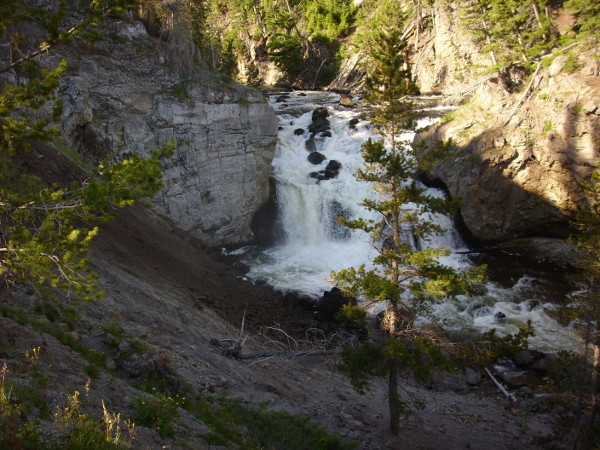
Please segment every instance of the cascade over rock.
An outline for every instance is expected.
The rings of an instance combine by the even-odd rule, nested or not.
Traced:
[[[452,139],[458,150],[451,158],[437,165],[428,175],[432,180],[446,185],[450,194],[462,198],[461,214],[465,224],[475,239],[484,242],[531,236],[564,237],[569,233],[568,224],[573,218],[578,205],[584,200],[578,181],[590,174],[592,165],[599,163],[600,93],[598,53],[597,43],[585,43],[568,50],[577,60],[565,69],[568,57],[557,52],[545,58],[531,85],[527,73],[518,61],[496,72],[484,72],[483,68],[494,66],[491,55],[475,42],[460,2],[445,2],[440,0],[422,8],[419,33],[415,31],[414,21],[407,25],[404,35],[407,39],[411,54],[411,69],[413,77],[421,92],[443,94],[445,104],[463,105],[459,110],[445,118],[442,123],[417,136],[417,140],[424,138],[433,146],[436,140]],[[338,78],[329,87],[336,90],[360,89],[365,70],[359,63],[364,55],[354,53],[343,62]],[[561,16],[568,17],[570,11],[560,10]],[[561,19],[559,26],[569,25]]]
[[[177,70],[168,70],[160,53],[160,40],[150,37],[140,22],[115,25],[117,42],[99,42],[94,49],[75,55],[65,55],[69,60],[72,75],[65,78],[59,93],[64,102],[62,127],[67,144],[90,160],[116,159],[135,152],[144,155],[173,138],[176,145],[175,155],[164,164],[164,187],[152,201],[159,211],[169,216],[178,227],[190,232],[210,245],[237,244],[252,239],[251,222],[254,215],[268,199],[270,167],[274,152],[277,134],[277,119],[272,109],[258,92],[228,81],[220,76],[196,70],[179,75]]]

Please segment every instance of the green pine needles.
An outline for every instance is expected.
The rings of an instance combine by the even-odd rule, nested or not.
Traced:
[[[103,163],[91,172],[85,181],[66,187],[47,184],[38,177],[21,169],[16,159],[34,146],[49,141],[60,133],[51,125],[60,118],[61,104],[55,97],[55,92],[67,63],[61,62],[52,70],[42,70],[35,61],[40,51],[34,50],[17,60],[0,63],[0,73],[17,72],[22,78],[17,86],[0,80],[0,279],[7,285],[25,281],[40,285],[49,284],[88,300],[102,296],[96,289],[96,277],[89,268],[87,255],[92,240],[97,236],[100,226],[110,220],[116,208],[128,206],[137,200],[154,195],[161,186],[161,159],[171,156],[174,147],[172,143],[152,152],[150,157],[145,159],[137,155],[112,164]],[[0,11],[7,14],[0,19],[0,35],[18,34],[15,24],[30,22],[44,30],[46,34],[34,47],[48,52],[55,45],[66,42],[76,36],[81,37],[106,14],[120,14],[132,3],[127,1],[91,2],[80,22],[73,26],[64,24],[62,19],[68,14],[65,3],[55,11],[27,7],[21,0],[11,0],[2,4]]]

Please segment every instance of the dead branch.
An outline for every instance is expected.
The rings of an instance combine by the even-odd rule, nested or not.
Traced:
[[[306,356],[329,355],[336,355],[341,353],[342,349],[337,347],[336,349],[313,351],[309,350],[303,351],[291,351],[287,350],[275,351],[261,351],[245,353],[239,352],[231,355],[238,359],[245,360],[261,358],[283,357],[292,358]]]
[[[491,373],[486,367],[485,370],[486,372],[490,378],[502,393],[510,400],[514,402],[516,402],[516,397],[512,394],[507,391],[502,385]]]
[[[536,80],[537,82],[537,75],[541,68],[541,60],[537,64],[537,68],[533,74],[530,82],[522,97],[510,113],[505,121],[502,126],[505,127],[511,120],[522,105],[529,97],[533,91],[533,87]]]
[[[276,357],[293,358],[307,356],[330,355],[336,355],[341,353],[343,346],[356,346],[359,338],[353,333],[342,331],[328,335],[323,330],[316,328],[311,328],[306,331],[304,337],[296,339],[281,328],[279,324],[271,326],[262,327],[254,338],[260,340],[262,349],[252,352],[244,352],[242,348],[249,336],[244,336],[243,330],[245,319],[244,315],[239,339],[231,339],[211,340],[212,344],[223,354],[241,360],[278,358]]]

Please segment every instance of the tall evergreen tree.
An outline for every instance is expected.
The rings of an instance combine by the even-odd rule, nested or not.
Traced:
[[[368,270],[365,265],[332,273],[332,278],[345,294],[359,297],[368,305],[381,302],[385,308],[381,325],[383,336],[375,343],[355,349],[346,349],[341,367],[359,391],[364,390],[369,377],[383,371],[388,379],[390,426],[392,433],[399,434],[399,419],[402,408],[398,392],[398,376],[400,368],[409,368],[421,375],[443,360],[439,349],[425,339],[406,340],[401,338],[412,325],[416,311],[436,297],[457,295],[477,291],[477,283],[481,278],[481,270],[459,272],[439,262],[439,257],[450,254],[446,248],[419,248],[414,241],[442,231],[440,227],[427,218],[428,213],[449,214],[453,209],[453,202],[428,195],[425,190],[413,177],[422,166],[421,153],[401,140],[402,131],[413,128],[412,105],[407,96],[413,91],[404,57],[405,43],[401,42],[398,27],[381,32],[371,49],[367,70],[365,99],[376,108],[371,119],[382,139],[365,141],[362,148],[364,167],[355,174],[359,180],[372,183],[378,195],[376,199],[365,199],[362,204],[367,210],[377,213],[378,219],[340,220],[343,224],[354,230],[362,230],[370,233],[372,243],[378,253],[374,260],[375,268]],[[346,313],[355,315],[357,311],[347,308]],[[439,146],[443,151],[448,150],[449,146]]]

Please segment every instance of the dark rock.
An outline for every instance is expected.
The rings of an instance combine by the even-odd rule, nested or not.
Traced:
[[[311,177],[316,178],[319,180],[329,180],[335,178],[340,174],[337,170],[321,170],[314,176],[311,175]],[[312,172],[313,175],[316,172]]]
[[[310,178],[318,179],[320,174],[319,172],[310,172],[309,175]]]
[[[357,300],[353,297],[348,297],[344,296],[340,289],[334,287],[329,291],[325,291],[322,297],[320,298],[315,306],[316,318],[321,321],[334,321],[337,313],[344,305],[348,304],[357,305]]]
[[[342,165],[339,161],[335,160],[330,160],[326,167],[326,170],[330,170],[335,171],[339,170],[342,166]]]
[[[325,131],[321,133],[320,136],[325,138],[327,137],[331,137],[332,135],[330,131]]]
[[[322,154],[318,152],[312,152],[307,156],[308,161],[315,165],[320,164],[327,158]]]
[[[499,378],[503,381],[512,389],[518,389],[526,386],[530,387],[539,385],[542,381],[540,377],[536,374],[530,371],[503,371],[498,374]]]
[[[312,124],[308,126],[308,131],[311,133],[315,134],[325,132],[329,130],[330,130],[330,122],[324,117],[320,117],[315,120],[314,120]]]
[[[552,362],[551,357],[543,357],[534,361],[529,368],[539,373],[544,374],[549,371],[556,368],[557,364]]]
[[[528,350],[523,350],[519,351],[512,355],[512,359],[517,367],[524,368],[531,366],[536,360],[543,358],[545,354],[541,352],[535,350],[531,350],[527,349]]]
[[[313,139],[312,137],[305,141],[305,149],[310,152],[314,152],[318,149],[316,149],[316,144],[314,138]]]
[[[501,312],[497,312],[494,316],[494,318],[498,320],[505,319],[506,317],[506,315],[505,314]]]
[[[521,397],[528,398],[532,397],[533,393],[533,391],[530,387],[526,386],[524,386],[519,390],[519,394]]]
[[[278,132],[279,131],[283,130],[283,127],[279,126],[278,128]]]
[[[102,341],[107,344],[111,344],[115,342],[116,338],[115,336],[110,333],[105,333],[102,338]]]
[[[306,97],[307,95],[308,94],[302,92],[297,95],[301,97]]]
[[[324,174],[328,179],[332,179],[337,177],[339,175],[339,171],[337,170],[332,170],[326,169]]]
[[[466,368],[464,374],[466,383],[470,386],[475,386],[479,384],[481,382],[482,378],[481,373],[474,370],[470,368]]]
[[[359,123],[359,119],[357,118],[352,118],[348,123],[350,128],[357,127],[355,126]]]
[[[316,109],[315,109],[312,114],[312,118],[313,122],[320,118],[324,118],[329,117],[329,113],[326,107],[320,107]]]
[[[447,391],[456,392],[467,391],[469,388],[466,377],[465,375],[460,373],[439,372],[435,373],[432,379],[432,389],[439,391]]]
[[[301,128],[299,128],[294,130],[294,134],[297,136],[301,135],[305,133],[305,130]]]
[[[245,275],[249,273],[251,268],[249,265],[244,263],[240,261],[234,261],[233,266],[236,271],[239,275]]]
[[[286,102],[288,98],[289,99],[290,96],[286,94],[282,95],[281,95],[276,98],[276,101],[277,103]]]
[[[282,225],[279,219],[278,209],[276,197],[276,182],[274,178],[269,178],[269,196],[267,201],[257,212],[254,216],[251,222],[251,229],[254,235],[256,243],[260,245],[270,246],[283,237],[283,230]]]
[[[139,378],[152,372],[154,368],[154,364],[149,353],[147,351],[142,353],[134,353],[127,358],[118,362],[117,367],[118,371],[123,375],[130,378]]]
[[[528,302],[528,306],[530,311],[534,309],[540,305],[540,301],[538,300],[531,300]]]
[[[129,352],[132,348],[130,343],[128,341],[124,340],[118,344],[118,349],[120,353],[125,353]]]

